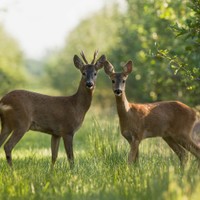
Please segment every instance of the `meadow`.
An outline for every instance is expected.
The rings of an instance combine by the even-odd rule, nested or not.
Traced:
[[[73,170],[70,171],[62,141],[61,142],[57,161],[53,170],[50,168],[51,160],[50,141],[51,137],[48,135],[29,131],[17,145],[13,151],[13,169],[8,168],[6,161],[3,148],[0,149],[0,199],[5,200],[20,199],[59,199],[82,200],[86,199],[105,200],[111,199],[120,200],[122,199],[127,200],[131,199],[148,200],[164,199],[177,200],[188,199],[195,200],[199,199],[200,193],[200,173],[197,162],[193,156],[189,154],[189,161],[183,170],[180,166],[178,158],[161,139],[157,138],[144,140],[140,146],[140,153],[139,162],[133,165],[127,165],[127,155],[129,151],[129,146],[125,139],[120,135],[118,120],[114,112],[110,112],[105,115],[99,114],[95,116],[91,110],[86,117],[83,125],[75,135],[74,142],[75,166]]]

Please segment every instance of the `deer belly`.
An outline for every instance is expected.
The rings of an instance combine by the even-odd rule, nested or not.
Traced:
[[[46,133],[51,133],[54,131],[49,127],[44,127],[39,124],[40,123],[32,122],[30,128],[29,129],[34,131],[38,131]]]
[[[163,137],[164,135],[162,131],[155,130],[151,131],[153,130],[145,130],[143,133],[143,139],[147,138],[156,137]]]

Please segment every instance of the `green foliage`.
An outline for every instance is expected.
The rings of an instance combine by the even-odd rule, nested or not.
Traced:
[[[161,57],[168,61],[170,66],[174,72],[175,76],[178,77],[182,86],[186,88],[186,94],[190,97],[189,101],[194,105],[199,104],[200,86],[199,87],[200,75],[200,53],[199,55],[200,49],[200,11],[199,13],[200,7],[200,0],[191,0],[187,5],[190,9],[190,15],[187,15],[184,21],[177,23],[171,27],[176,34],[177,39],[181,42],[181,46],[183,50],[178,54],[165,49],[166,50],[162,50],[162,48],[157,49],[157,57]]]
[[[200,1],[198,0],[190,0],[192,1],[188,2],[188,6],[191,10],[191,15],[187,17],[184,23],[180,25],[178,24],[174,24],[176,25],[172,26],[173,30],[177,33],[177,36],[184,36],[184,39],[192,39],[192,44],[191,46],[187,46],[186,49],[188,51],[192,51],[196,52],[199,50],[200,42]]]
[[[112,64],[119,70],[124,63],[130,59],[134,61],[134,70],[127,82],[127,94],[129,98],[139,102],[148,102],[162,100],[175,99],[183,101],[188,104],[193,105],[197,104],[197,92],[198,84],[188,85],[188,79],[199,71],[198,67],[194,68],[192,67],[192,71],[183,78],[177,66],[176,62],[183,66],[182,69],[192,66],[196,65],[199,55],[195,54],[195,58],[193,58],[194,54],[185,51],[184,44],[189,50],[192,42],[187,39],[183,41],[176,37],[174,31],[170,28],[174,23],[181,24],[186,21],[190,24],[190,28],[184,30],[190,30],[190,35],[196,36],[199,30],[192,30],[193,25],[196,18],[188,7],[188,2],[180,0],[175,1],[169,0],[164,1],[160,0],[156,1],[143,0],[145,1],[133,0],[126,0],[126,9],[120,11],[117,5],[110,7],[105,7],[98,13],[82,21],[69,35],[63,48],[56,54],[50,56],[46,61],[46,71],[48,76],[48,80],[53,87],[66,94],[67,89],[71,94],[76,90],[80,76],[73,66],[72,56],[83,49],[90,61],[95,49],[100,49],[100,54],[104,53]],[[113,100],[110,81],[103,72],[102,69],[98,78],[94,101],[97,103],[110,106]],[[169,51],[171,56],[171,60],[166,60],[164,55],[169,56]],[[176,72],[176,76],[171,67],[172,63]],[[157,52],[162,49],[169,49],[161,51],[159,56]],[[190,16],[190,22],[187,20]]]
[[[174,76],[171,70],[161,57],[151,57],[151,52],[159,45],[160,48],[169,48],[176,52],[182,51],[179,47],[179,41],[174,38],[174,34],[169,28],[176,18],[181,17],[186,14],[187,7],[185,2],[181,1],[151,1],[147,0],[143,1],[133,0],[127,0],[127,11],[121,18],[120,39],[119,43],[112,48],[110,59],[118,67],[122,61],[125,62],[129,59],[133,59],[135,65],[133,73],[128,81],[127,92],[130,97],[137,101],[152,101],[172,99],[187,100],[183,94],[186,90],[180,86],[179,79]],[[179,12],[176,14],[178,8]]]
[[[0,199],[82,199],[120,199],[139,199],[144,200],[148,199],[153,200],[158,199],[165,200],[170,199],[175,200],[180,199],[190,199],[197,200],[200,194],[199,183],[200,179],[198,165],[191,156],[185,170],[180,169],[178,158],[175,155],[164,142],[159,139],[150,139],[143,142],[140,147],[140,154],[139,163],[131,166],[127,166],[127,156],[129,149],[128,142],[119,134],[119,129],[116,125],[117,119],[109,114],[103,118],[99,116],[88,116],[83,126],[75,136],[74,144],[75,156],[75,168],[70,170],[66,159],[66,155],[62,144],[54,170],[50,170],[50,136],[40,133],[29,132],[16,147],[13,153],[13,171],[8,167],[5,158],[2,147],[0,150]]]
[[[93,55],[94,50],[99,49],[99,54],[105,54],[110,62],[119,70],[124,63],[130,59],[134,61],[134,69],[127,82],[127,95],[130,101],[145,102],[174,99],[180,100],[190,105],[195,105],[200,103],[198,97],[200,94],[199,84],[200,74],[200,70],[199,66],[200,60],[199,48],[200,44],[200,33],[199,29],[200,25],[199,0],[184,1],[180,0],[173,1],[169,0],[161,1],[163,0],[152,1],[126,0],[126,9],[119,9],[119,5],[106,6],[98,12],[81,21],[79,25],[68,35],[62,49],[49,53],[44,61],[38,62],[28,60],[25,64],[30,74],[29,79],[36,78],[38,84],[34,84],[35,89],[39,84],[52,88],[53,94],[57,89],[60,93],[69,95],[75,92],[80,79],[80,74],[74,66],[73,61],[73,56],[83,50],[90,61]],[[0,72],[1,90],[0,95],[11,89],[19,88],[24,82],[24,72],[22,55],[17,44],[1,27],[0,30]],[[110,107],[113,103],[113,98],[110,81],[101,69],[97,82],[97,85],[94,98],[94,103]],[[41,66],[44,66],[45,72],[45,77],[43,70]],[[37,80],[41,77],[41,81]]]
[[[128,144],[119,132],[118,121],[113,114],[104,113],[98,117],[96,109],[93,116],[87,116],[83,126],[75,136],[74,144],[75,156],[75,166],[74,170],[69,170],[63,145],[61,145],[58,160],[53,171],[50,170],[50,136],[39,133],[28,133],[17,146],[13,152],[14,170],[9,169],[6,163],[3,148],[0,149],[0,199],[173,199],[199,199],[200,191],[200,181],[199,170],[193,157],[190,157],[188,165],[185,166],[185,170],[180,169],[179,162],[177,158],[165,143],[159,139],[150,139],[143,142],[140,147],[140,154],[139,163],[132,166],[127,165]],[[106,54],[108,58],[118,70],[128,59],[133,59],[135,67],[127,82],[127,92],[129,97],[137,101],[151,101],[169,99],[173,98],[182,100],[190,104],[198,104],[199,90],[199,66],[199,1],[192,0],[189,6],[193,9],[188,11],[188,2],[180,0],[151,1],[127,0],[127,9],[120,13],[117,7],[106,7],[99,12],[84,20],[71,32],[67,38],[63,49],[51,53],[45,61],[45,69],[47,73],[46,82],[63,93],[71,93],[76,90],[80,76],[72,61],[73,55],[83,50],[90,61],[95,49],[99,49],[101,54]],[[1,95],[5,91],[19,87],[23,82],[23,72],[22,55],[16,42],[12,39],[0,28],[0,69]],[[111,83],[101,69],[97,82],[97,86],[95,94],[96,102],[101,103],[108,108],[113,104],[113,96],[111,90]],[[41,76],[42,72],[40,68],[34,68],[39,63],[31,62],[27,69],[36,76]],[[173,29],[179,37],[176,37],[170,26],[176,22]]]
[[[4,30],[2,26],[0,26],[0,76],[0,81],[1,85],[0,88],[0,95],[1,95],[7,92],[12,89],[16,88],[22,85],[25,81],[24,74],[23,75],[24,66],[22,54],[16,41],[7,34]]]

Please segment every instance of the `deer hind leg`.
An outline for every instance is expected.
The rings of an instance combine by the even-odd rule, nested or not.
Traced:
[[[60,142],[60,137],[58,136],[52,135],[51,141],[51,145],[52,159],[52,169],[56,161],[58,155],[58,151]]]
[[[67,155],[67,156],[70,166],[71,170],[74,166],[74,162],[73,147],[73,134],[68,134],[63,137],[65,150]]]
[[[4,147],[5,152],[7,161],[10,166],[12,167],[12,157],[11,153],[16,144],[18,143],[25,133],[27,131],[24,129],[18,129],[14,130],[11,136],[5,144]]]
[[[4,124],[2,124],[2,128],[0,136],[0,148],[2,145],[8,137],[10,134],[12,130],[7,126]]]
[[[179,139],[179,141],[180,145],[181,145],[195,156],[198,160],[200,163],[200,147],[194,143],[190,137],[185,138]]]
[[[184,148],[177,143],[177,142],[172,139],[174,138],[169,137],[165,137],[163,138],[164,140],[174,152],[175,152],[179,159],[182,166],[184,166],[184,165],[187,161],[187,153]]]

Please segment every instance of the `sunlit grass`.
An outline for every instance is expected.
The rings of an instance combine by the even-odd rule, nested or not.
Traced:
[[[146,140],[141,143],[139,163],[131,166],[127,165],[127,156],[129,149],[128,144],[119,132],[118,122],[117,118],[108,116],[103,118],[99,116],[88,116],[82,128],[79,130],[74,139],[75,167],[70,171],[65,152],[62,142],[61,144],[57,161],[54,170],[50,169],[51,163],[50,136],[40,133],[29,132],[20,142],[13,151],[13,171],[8,167],[2,147],[0,150],[0,199],[92,199],[153,199],[175,199],[198,199],[200,194],[200,175],[198,166],[193,156],[189,156],[189,161],[184,170],[180,168],[179,162],[177,158],[163,141],[159,138]]]

